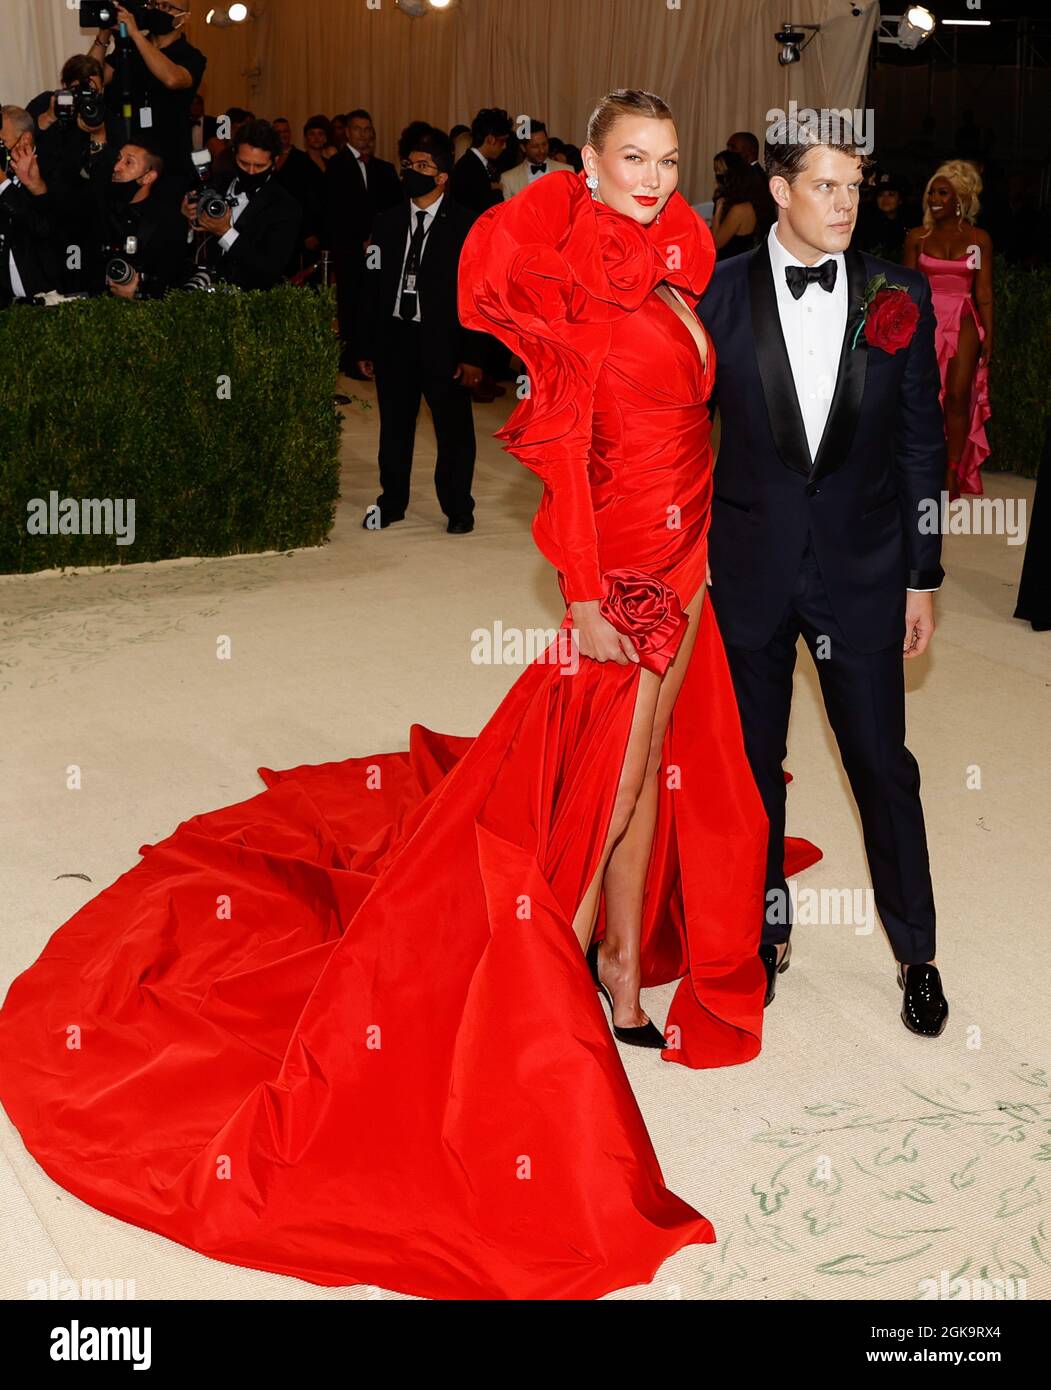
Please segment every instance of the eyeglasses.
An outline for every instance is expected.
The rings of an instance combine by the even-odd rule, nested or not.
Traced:
[[[170,0],[150,0],[149,7],[157,10],[172,16],[178,16],[188,14],[189,10],[176,4],[170,2]]]
[[[428,160],[416,161],[403,160],[400,167],[404,170],[413,170],[425,173],[438,173],[437,166],[432,162]]]

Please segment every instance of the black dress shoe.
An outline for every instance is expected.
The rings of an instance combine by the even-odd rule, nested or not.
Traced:
[[[595,942],[589,948],[586,958],[594,981],[599,992],[609,1004],[611,1021],[613,1032],[618,1041],[632,1045],[664,1049],[668,1045],[665,1038],[651,1021],[636,1027],[620,1027],[613,1022],[613,999],[611,993],[601,981],[598,970],[598,955],[599,943]]]
[[[378,518],[374,507],[370,507],[366,512],[362,522],[362,528],[372,530],[385,528],[391,524],[404,519],[405,513],[394,515],[380,511]]]
[[[789,966],[791,954],[791,940],[789,939],[785,953],[779,965],[777,961],[777,943],[762,944],[759,949],[759,955],[766,971],[767,986],[764,1002],[764,1007],[768,1006],[775,997],[776,975],[785,972]]]
[[[943,992],[939,973],[936,967],[925,963],[908,965],[907,971],[899,962],[897,977],[899,987],[903,989],[902,1020],[909,1030],[921,1036],[939,1036],[944,1029],[948,1017],[949,1007]]]
[[[446,528],[448,533],[455,534],[465,534],[474,530],[474,522],[473,517],[451,518]]]

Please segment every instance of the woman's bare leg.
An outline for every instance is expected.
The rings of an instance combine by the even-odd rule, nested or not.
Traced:
[[[950,464],[959,466],[969,433],[972,386],[980,349],[980,341],[973,319],[965,309],[961,321],[956,354],[947,364],[944,409],[946,431],[947,459]]]
[[[645,669],[639,669],[635,707],[606,841],[598,866],[585,892],[573,921],[573,928],[584,951],[589,947],[597,916],[605,870],[612,849],[629,824],[644,777],[652,736],[652,726],[661,684],[660,677]]]
[[[638,1001],[641,984],[640,951],[643,896],[657,816],[661,762],[667,726],[687,669],[697,632],[700,610],[706,594],[703,583],[685,610],[690,622],[679,648],[662,681],[653,720],[643,782],[626,829],[613,848],[604,877],[606,934],[599,953],[601,977],[614,998],[614,1022],[621,1027],[643,1026],[648,1020]]]

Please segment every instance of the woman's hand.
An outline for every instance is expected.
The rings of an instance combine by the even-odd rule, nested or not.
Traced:
[[[991,335],[987,333],[981,345],[979,361],[986,366],[991,362],[993,344]]]
[[[581,654],[599,661],[613,660],[620,664],[640,661],[639,656],[630,638],[620,632],[601,615],[599,600],[571,603],[570,607],[574,628],[578,631],[579,650]]]

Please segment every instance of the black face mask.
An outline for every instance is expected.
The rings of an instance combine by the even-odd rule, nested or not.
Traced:
[[[406,169],[401,171],[401,178],[407,195],[411,198],[420,198],[434,191],[437,186],[435,176],[426,174],[414,169]]]
[[[129,206],[135,197],[141,190],[141,186],[137,178],[124,182],[111,182],[107,190],[108,199],[111,205],[116,208],[123,208]]]
[[[258,174],[247,174],[239,170],[237,174],[237,183],[238,191],[242,191],[247,194],[250,199],[271,179],[273,169],[268,169]]]

